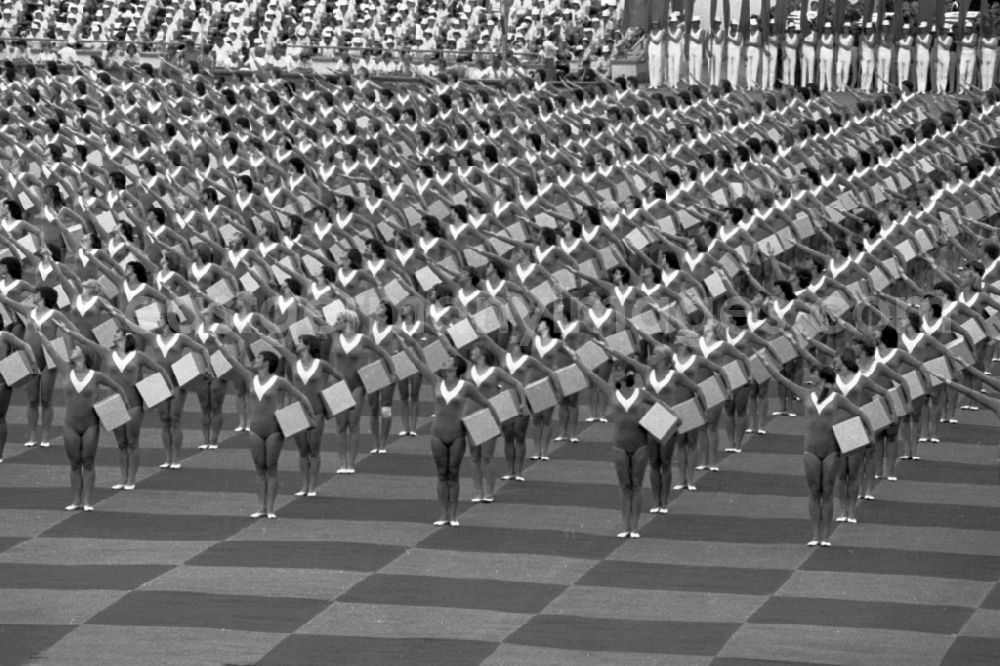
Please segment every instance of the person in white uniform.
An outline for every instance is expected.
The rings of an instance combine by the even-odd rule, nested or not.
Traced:
[[[721,21],[712,20],[712,32],[710,40],[710,85],[719,85],[722,80],[727,79],[727,66],[725,55],[726,35],[726,31]]]
[[[658,88],[664,85],[665,46],[666,32],[662,28],[659,21],[654,21],[650,30],[647,47],[650,88]]]
[[[868,22],[865,26],[864,34],[862,35],[861,42],[860,80],[859,85],[860,91],[871,92],[874,79],[877,44],[877,38],[874,29],[874,23]]]
[[[885,92],[889,85],[890,73],[894,44],[891,36],[889,33],[890,21],[884,21],[881,27],[881,34],[879,35],[876,65],[876,80],[875,84],[877,92]]]
[[[833,90],[834,82],[834,47],[836,39],[831,22],[825,22],[821,33],[819,37],[819,72],[818,83],[820,90],[825,91]]]
[[[994,27],[989,24],[980,36],[980,74],[981,82],[980,87],[984,90],[988,90],[993,87],[995,78],[997,57],[998,39]]]
[[[675,88],[680,81],[681,66],[683,57],[683,51],[684,33],[679,21],[680,15],[677,11],[670,15],[667,32],[667,85]]]
[[[791,86],[796,86],[796,71],[798,60],[798,52],[801,41],[801,35],[799,34],[798,27],[795,22],[789,21],[786,27],[786,31],[783,46],[783,53],[784,57],[782,69],[782,83]]]
[[[838,51],[836,56],[835,85],[837,90],[842,91],[846,90],[848,86],[850,76],[853,51],[855,42],[855,38],[852,32],[852,26],[849,21],[842,26],[841,32],[837,40]]]
[[[979,38],[978,31],[978,27],[974,25],[966,25],[963,35],[959,55],[958,77],[957,90],[965,91],[974,85],[974,74],[977,57],[977,50]]]
[[[818,29],[815,22],[806,22],[803,33],[801,36],[801,84],[805,86],[815,82],[816,70],[816,58],[818,47]]]
[[[739,32],[737,23],[730,23],[726,38],[726,59],[727,63],[726,68],[728,77],[734,86],[738,84],[738,80],[741,72],[741,62],[743,42],[742,34]]]
[[[909,23],[903,25],[901,34],[897,42],[896,52],[897,74],[897,85],[901,87],[904,82],[911,80],[911,72],[912,52],[914,47],[915,35]]]
[[[914,77],[915,88],[918,93],[926,92],[928,88],[931,53],[934,37],[931,27],[925,22],[920,21],[915,39],[914,58],[915,62]]]
[[[952,48],[954,44],[954,36],[953,31],[944,31],[937,39],[936,65],[935,80],[936,78],[935,92],[940,93],[944,93],[948,91]]]
[[[768,38],[762,43],[762,88],[767,89],[771,89],[775,88],[777,67],[779,57],[782,47],[782,36],[778,34],[774,23],[771,23]]]
[[[703,80],[703,68],[704,56],[707,44],[708,36],[706,32],[701,29],[701,20],[697,17],[692,17],[690,31],[688,38],[687,60],[688,64],[687,78],[690,83],[701,83]]]
[[[760,64],[762,34],[759,27],[758,19],[755,16],[750,18],[750,31],[747,37],[745,47],[745,72],[747,88],[752,89],[758,88],[760,80],[759,76]]]

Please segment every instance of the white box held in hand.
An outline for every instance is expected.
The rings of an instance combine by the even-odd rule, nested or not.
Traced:
[[[355,407],[357,403],[350,389],[345,381],[340,381],[322,390],[321,395],[329,416],[336,416]]]
[[[143,401],[146,410],[151,409],[171,398],[172,392],[168,384],[162,375],[154,372],[137,382],[135,386]]]
[[[312,427],[309,419],[301,402],[296,401],[280,409],[275,411],[275,417],[284,437],[288,438],[305,431]]]
[[[398,380],[402,381],[411,377],[417,374],[418,370],[408,355],[405,352],[401,351],[391,356],[391,360],[394,372]]]
[[[174,375],[175,380],[178,386],[183,387],[202,376],[206,370],[206,364],[203,356],[199,353],[188,352],[177,361],[171,365],[171,369]]]
[[[390,375],[382,359],[378,359],[358,369],[358,374],[367,393],[371,394],[381,390],[387,387],[392,383]]]
[[[531,411],[536,414],[550,408],[555,407],[557,401],[553,388],[548,378],[544,377],[525,386],[524,389]]]
[[[462,420],[469,441],[475,446],[479,446],[487,442],[500,436],[501,430],[499,425],[489,410],[484,408],[465,416]]]
[[[17,350],[0,360],[0,376],[8,387],[18,387],[27,381],[32,375],[37,374],[31,370],[34,366],[26,352],[22,350]]]
[[[120,395],[116,393],[101,400],[94,404],[93,408],[106,432],[111,432],[118,428],[123,426],[129,422],[130,418],[126,404]]]
[[[518,400],[516,393],[512,390],[508,389],[489,399],[491,404],[497,412],[501,423],[505,423],[515,418],[519,415]]]
[[[865,428],[864,424],[860,417],[852,417],[833,426],[834,434],[838,445],[842,453],[847,453],[862,447],[871,442],[871,439]]]
[[[639,421],[639,425],[659,441],[665,441],[673,432],[679,423],[679,419],[668,409],[660,403],[655,403]]]

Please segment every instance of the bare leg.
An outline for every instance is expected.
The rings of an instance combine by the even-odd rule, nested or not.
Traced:
[[[822,474],[823,462],[812,453],[806,452],[803,456],[804,470],[809,495],[808,507],[812,530],[811,545],[817,545],[821,538],[822,530],[822,499],[823,479]]]
[[[68,508],[77,508],[83,506],[83,490],[82,467],[83,463],[82,452],[82,436],[71,428],[65,427],[63,436],[65,452],[69,461],[70,471],[70,480],[72,499]]]
[[[81,437],[81,458],[82,466],[81,470],[82,484],[81,500],[85,508],[94,506],[92,497],[96,479],[95,460],[98,446],[99,424],[94,424],[87,428]]]
[[[284,438],[280,431],[268,436],[265,442],[266,469],[265,480],[266,478],[265,510],[269,518],[275,516],[275,503],[279,488],[278,464],[280,453],[284,443]]]
[[[448,483],[449,463],[449,449],[438,438],[431,436],[431,449],[437,472],[438,477],[437,482],[437,496],[441,509],[440,516],[438,522],[449,521],[449,487]]]
[[[653,506],[653,511],[658,513],[659,509],[666,506],[666,502],[662,499],[665,495],[662,486],[664,479],[663,469],[660,456],[661,443],[647,435],[647,441],[646,445],[649,450],[647,457],[647,462],[649,466]],[[667,467],[667,483],[669,483],[669,467]]]
[[[53,396],[56,378],[57,373],[55,369],[47,369],[41,373],[39,386],[40,390],[41,428],[40,437],[42,442],[47,444],[51,441],[53,434],[53,423],[54,417]]]
[[[481,451],[481,447],[475,445],[469,440],[469,453],[473,464],[472,473],[472,478],[476,493],[473,501],[480,501],[484,495],[483,472]]]
[[[638,536],[638,522],[643,508],[642,491],[646,469],[650,452],[646,446],[640,446],[632,455],[630,471],[630,486],[631,498],[629,522],[629,531],[632,536]]]
[[[449,519],[453,524],[457,522],[459,497],[460,491],[460,472],[461,462],[465,452],[466,445],[464,436],[454,442],[448,449],[448,511]]]
[[[483,496],[484,500],[492,501],[496,482],[496,471],[494,463],[494,456],[497,440],[493,439],[480,445],[481,453],[482,481],[483,487]]]
[[[254,466],[256,478],[256,487],[258,503],[258,509],[255,515],[266,515],[266,495],[267,481],[266,474],[267,470],[265,442],[259,435],[251,431],[249,435],[250,451]]]
[[[832,496],[834,480],[836,476],[836,470],[839,463],[840,454],[835,453],[823,458],[821,468],[821,533],[821,541],[829,542],[833,527],[833,507]]]
[[[630,525],[632,510],[632,505],[633,495],[631,489],[631,456],[618,446],[612,446],[615,469],[621,491],[621,510],[623,525],[623,535],[626,536],[631,532]]]

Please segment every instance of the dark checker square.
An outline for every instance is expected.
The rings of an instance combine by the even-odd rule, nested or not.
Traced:
[[[567,588],[561,585],[469,579],[459,579],[423,576],[374,574],[359,583],[337,599],[342,602],[481,609],[512,613],[539,613],[556,597]]]
[[[158,591],[136,591],[125,596],[89,620],[87,624],[137,626],[202,627],[248,631],[292,633],[328,606],[329,602],[310,599],[211,594],[188,592]]]
[[[401,547],[359,543],[312,541],[308,542],[294,541],[228,541],[215,544],[190,560],[185,564],[201,566],[322,569],[356,571],[377,571],[403,553],[405,549]]]
[[[497,644],[488,642],[439,639],[395,639],[360,637],[293,635],[285,639],[259,662],[257,666],[286,666],[291,663],[300,666],[329,666],[334,663],[356,666],[381,666],[385,664],[398,664],[408,666],[471,666],[480,664],[496,649]]]

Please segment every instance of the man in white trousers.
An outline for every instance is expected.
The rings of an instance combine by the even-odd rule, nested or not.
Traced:
[[[852,32],[852,24],[847,22],[841,27],[841,32],[837,40],[838,50],[836,56],[835,83],[836,90],[845,91],[848,86],[850,75],[852,58],[855,41],[855,38]]]
[[[944,93],[948,91],[949,87],[949,79],[952,49],[954,42],[954,38],[953,31],[945,31],[938,37],[936,47],[935,92],[940,93]]]
[[[998,46],[998,38],[993,27],[993,30],[983,33],[980,37],[980,74],[981,82],[980,87],[984,90],[988,90],[993,87],[995,78]]]
[[[664,83],[665,47],[665,43],[666,33],[658,21],[654,21],[651,26],[647,48],[650,88],[657,88],[662,87]]]
[[[878,92],[885,92],[890,84],[889,82],[894,43],[889,33],[890,21],[884,21],[881,27],[881,35],[879,35],[876,65],[876,78],[875,87]]]
[[[928,91],[928,83],[930,66],[931,52],[934,38],[933,27],[929,26],[927,22],[919,22],[914,52],[915,58],[915,66],[914,75],[916,91],[922,93]]]
[[[864,33],[861,39],[861,47],[860,78],[859,87],[862,92],[871,92],[874,79],[877,43],[873,22],[869,21],[865,26]]]
[[[692,17],[690,31],[688,42],[688,65],[687,78],[690,83],[695,84],[703,82],[703,70],[704,54],[706,49],[708,37],[707,32],[701,29],[701,20],[697,17]]]
[[[819,50],[819,71],[818,84],[821,91],[829,91],[834,89],[834,47],[836,39],[831,22],[825,22],[819,38],[820,49]]]
[[[769,30],[769,35],[762,45],[762,88],[768,90],[774,89],[776,80],[777,65],[782,46],[782,39],[781,35],[777,34],[776,25],[771,22]]]
[[[897,74],[897,84],[900,88],[904,82],[910,80],[911,74],[910,72],[912,59],[912,52],[914,47],[915,39],[913,32],[909,23],[902,25],[902,32],[900,37],[897,41],[896,52]]]
[[[801,41],[801,37],[798,31],[798,27],[795,22],[789,21],[787,25],[783,47],[784,61],[783,60],[782,80],[783,84],[794,87],[796,84],[796,69],[798,61],[798,51]]]
[[[818,48],[818,25],[814,22],[807,22],[801,37],[801,85],[805,86],[815,82],[815,70],[816,56]]]
[[[745,52],[745,72],[747,88],[754,89],[759,87],[760,78],[760,64],[762,35],[757,17],[755,16],[750,18],[750,31],[746,39]]]
[[[710,40],[710,84],[715,86],[719,85],[722,80],[727,78],[727,71],[725,55],[726,31],[721,21],[712,20],[712,32]]]
[[[977,59],[978,41],[978,29],[975,25],[967,24],[963,36],[959,56],[959,61],[957,90],[964,91],[973,86],[974,82],[974,72]]]
[[[676,87],[680,81],[681,64],[683,57],[683,49],[684,35],[683,28],[680,24],[680,16],[679,12],[673,12],[669,18],[667,33],[667,85],[671,87]]]
[[[742,36],[738,29],[738,24],[734,22],[729,24],[726,40],[726,60],[727,62],[726,69],[730,82],[734,86],[738,86],[738,81],[741,71],[743,44]]]

